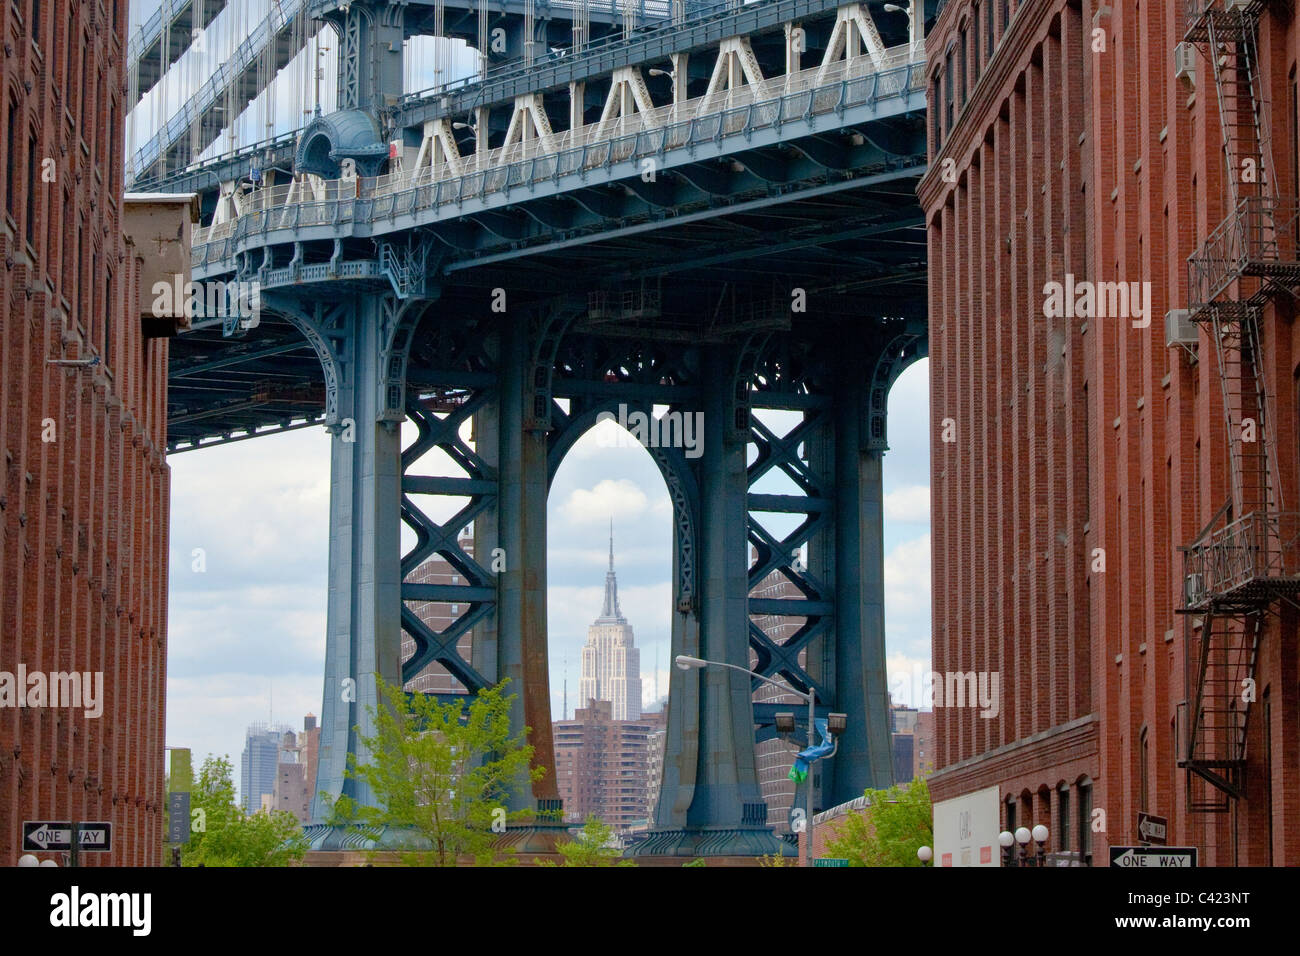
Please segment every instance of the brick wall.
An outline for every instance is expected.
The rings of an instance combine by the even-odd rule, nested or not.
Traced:
[[[169,472],[164,458],[167,340],[144,340],[140,330],[137,286],[142,250],[121,236],[126,2],[35,2],[0,2],[0,283],[0,471],[0,670],[103,672],[103,715],[94,720],[78,709],[0,707],[0,866],[17,862],[20,823],[27,818],[114,822],[114,852],[83,856],[85,865],[155,865],[161,862],[167,548]],[[46,361],[100,356],[102,364],[93,368],[57,368]]]
[[[1179,703],[1189,696],[1185,676],[1182,554],[1229,496],[1227,452],[1214,345],[1203,330],[1196,356],[1164,344],[1164,313],[1187,304],[1186,259],[1227,212],[1217,99],[1202,55],[1195,89],[1174,78],[1173,50],[1185,33],[1184,0],[1101,5],[1093,0],[951,0],[928,39],[932,99],[945,105],[952,86],[953,121],[931,119],[931,169],[919,192],[929,222],[933,441],[934,670],[998,672],[1004,689],[999,717],[984,720],[972,708],[936,707],[934,799],[939,800],[995,784],[1017,808],[1017,824],[1059,826],[1060,792],[1075,815],[1082,796],[1103,812],[1091,849],[1103,860],[1106,845],[1133,843],[1139,809],[1170,817],[1170,841],[1200,846],[1204,862],[1300,864],[1300,742],[1296,612],[1287,608],[1267,625],[1255,678],[1270,706],[1252,705],[1245,797],[1230,814],[1193,814],[1174,736]],[[1262,20],[1260,50],[1268,81],[1278,192],[1294,196],[1295,71],[1300,30],[1297,14],[1274,3]],[[1298,334],[1291,306],[1267,306],[1262,323],[1283,500],[1296,507]],[[1045,311],[1045,285],[1068,277],[1094,282],[1151,282],[1146,328],[1124,317],[1052,317]],[[988,49],[989,3],[993,14],[993,56]]]

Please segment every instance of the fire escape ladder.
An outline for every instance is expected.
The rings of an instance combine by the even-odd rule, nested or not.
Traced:
[[[1200,44],[1214,77],[1227,179],[1228,213],[1189,259],[1189,317],[1205,326],[1217,354],[1232,496],[1192,545],[1185,549],[1186,702],[1179,706],[1186,732],[1180,764],[1188,771],[1189,807],[1198,812],[1223,812],[1244,795],[1247,737],[1257,657],[1266,616],[1275,601],[1300,598],[1300,514],[1285,513],[1277,470],[1276,412],[1266,379],[1260,327],[1263,306],[1277,293],[1295,294],[1300,285],[1300,206],[1296,198],[1278,199],[1273,163],[1266,79],[1258,64],[1258,23],[1268,0],[1188,0],[1186,42]]]

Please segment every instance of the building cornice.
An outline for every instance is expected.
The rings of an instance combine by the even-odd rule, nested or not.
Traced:
[[[997,105],[996,99],[1009,81],[1018,74],[1022,63],[1037,42],[1043,27],[1071,1],[1045,2],[1025,2],[1021,0],[1001,40],[996,46],[992,60],[986,65],[965,106],[946,135],[943,147],[934,157],[917,190],[921,206],[928,218],[932,210],[944,202],[956,183],[944,181],[940,174],[945,159],[953,159],[960,170],[970,162],[970,155],[981,141]],[[962,4],[952,3],[945,9],[927,43],[927,60],[933,64],[942,63],[940,51],[947,48],[951,26],[960,21],[957,11],[968,12],[973,4],[968,0]],[[931,108],[941,108],[941,104],[931,104]]]
[[[931,774],[927,779],[932,789],[940,789],[945,792],[964,793],[976,788],[974,784],[990,780],[1005,780],[1096,754],[1098,746],[1098,715],[1093,713],[945,767]]]

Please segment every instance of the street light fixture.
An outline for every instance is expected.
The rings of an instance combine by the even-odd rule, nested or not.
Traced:
[[[1019,827],[1014,834],[1009,831],[1002,831],[999,836],[999,841],[1003,854],[1003,866],[1033,866],[1042,867],[1046,865],[1046,848],[1050,833],[1046,826],[1040,824],[1033,827],[1032,831],[1026,827]],[[1031,841],[1036,845],[1031,857],[1030,845]],[[1017,860],[1015,848],[1019,844],[1019,855]]]
[[[921,861],[922,865],[929,865],[933,858],[933,852],[931,847],[922,845],[918,850],[917,855],[919,860]]]
[[[909,18],[909,58],[915,59],[918,40],[923,40],[924,20],[916,18],[914,14],[915,0],[911,0],[906,8],[895,3],[886,3],[883,7],[884,11],[894,13],[903,13]]]
[[[805,693],[740,666],[723,662],[707,660],[687,655],[676,655],[675,665],[682,670],[702,669],[708,666],[720,667],[738,671],[771,685],[808,702],[808,747],[813,747],[816,743],[815,712],[815,693],[811,688]],[[812,868],[813,838],[813,787],[814,775],[810,766],[808,774],[805,798],[805,823],[806,843],[804,856],[805,866]],[[791,731],[795,728],[793,714],[783,715],[779,713],[776,717],[778,732],[781,728],[781,722],[785,722]],[[844,717],[845,723],[847,719],[844,715],[830,715],[835,718]],[[789,718],[787,722],[781,720],[785,716]]]

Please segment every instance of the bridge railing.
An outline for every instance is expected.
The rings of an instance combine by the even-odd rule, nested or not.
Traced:
[[[193,263],[196,267],[225,258],[224,241],[276,229],[372,220],[465,201],[636,158],[656,156],[667,150],[778,125],[926,89],[924,58],[903,45],[887,52],[880,71],[866,54],[823,70],[816,68],[728,91],[580,128],[463,157],[459,176],[446,164],[378,176],[280,185],[246,195],[238,219],[194,231]]]

